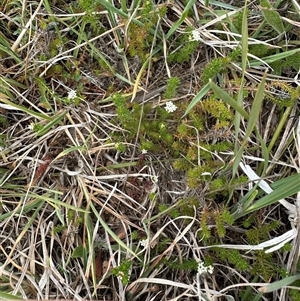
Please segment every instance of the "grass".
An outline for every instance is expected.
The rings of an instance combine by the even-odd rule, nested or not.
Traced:
[[[237,1],[127,1],[81,0],[69,2],[61,1],[5,1],[0,4],[0,148],[0,299],[156,300],[299,300],[299,245],[298,222],[300,190],[299,70],[300,66],[299,33],[300,8],[297,1],[272,1],[265,0],[241,3]]]

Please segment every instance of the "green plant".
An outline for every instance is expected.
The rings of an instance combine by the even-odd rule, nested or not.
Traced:
[[[167,84],[166,90],[163,96],[164,98],[169,99],[174,97],[176,93],[176,89],[179,87],[180,83],[180,79],[177,77],[172,77],[168,79]]]
[[[192,41],[191,38],[191,30],[187,29],[185,33],[179,37],[179,39],[177,43],[176,42],[175,50],[168,55],[168,61],[171,63],[179,62],[180,63],[190,60],[191,56],[195,51],[199,45],[199,41]]]
[[[207,98],[209,99],[205,99],[202,103],[202,105],[204,112],[205,112],[211,116],[216,119],[216,121],[214,127],[216,129],[220,129],[228,127],[233,119],[233,115],[232,113],[224,103],[225,102],[212,98]]]
[[[267,254],[263,251],[256,251],[254,257],[255,255],[255,261],[252,266],[252,271],[250,272],[254,275],[257,275],[261,277],[261,278],[265,280],[270,279],[270,278],[275,276],[277,272],[277,268],[272,261],[273,261],[272,256],[272,254]]]
[[[198,262],[194,259],[184,259],[180,261],[178,258],[179,257],[171,257],[168,259],[164,259],[162,262],[163,264],[172,269],[176,270],[183,271],[187,272],[192,270],[193,271],[197,271],[198,266]]]
[[[269,87],[269,88],[266,92],[266,98],[272,101],[279,106],[289,107],[293,106],[295,102],[296,102],[300,95],[300,87],[295,88],[286,83],[280,82],[276,81],[278,82],[273,82]]]
[[[290,298],[291,298],[292,301],[300,301],[300,293],[298,289],[289,289],[288,293]],[[300,285],[300,280],[298,280],[293,283],[294,288],[295,287],[299,287]]]
[[[267,45],[260,45],[256,44],[254,45],[250,45],[249,48],[249,53],[250,53],[260,58],[264,57],[268,54],[270,53]]]
[[[216,224],[215,225],[215,230],[214,241],[216,241],[217,237],[221,239],[225,237],[226,233],[226,226],[228,225],[232,225],[234,221],[230,212],[227,208],[223,208],[219,210],[211,211],[207,209],[206,210],[205,206],[201,214],[200,220],[200,224],[201,228],[200,235],[205,241],[209,241],[212,236],[211,233],[212,229],[212,225]]]
[[[201,78],[204,84],[208,83],[209,79],[213,79],[219,74],[223,73],[226,69],[231,61],[232,60],[228,57],[223,57],[225,58],[216,58],[209,62],[206,66],[202,73],[202,78]]]
[[[274,221],[269,224],[261,225],[260,225],[256,228],[250,229],[246,231],[246,235],[248,240],[250,244],[258,244],[266,240],[267,240],[269,232],[275,230],[278,226],[279,228],[280,222],[278,221]]]
[[[164,9],[160,10],[150,1],[145,1],[142,8],[138,13],[142,24],[136,24],[138,23],[131,22],[128,27],[128,52],[131,57],[137,56],[143,61],[145,61],[149,55],[153,40],[155,39],[151,30],[155,27],[158,21],[158,17],[164,14]]]
[[[132,105],[128,105],[126,98],[117,93],[112,96],[116,108],[117,116],[116,121],[121,123],[122,127],[127,131],[127,139],[132,139],[138,135],[141,148],[150,151],[157,151],[165,147],[169,148],[173,142],[173,136],[168,124],[168,119],[169,114],[165,108],[157,107],[155,110],[156,120],[152,119],[151,105],[147,104],[142,107],[138,104],[134,103]],[[117,136],[115,136],[116,142],[120,143]],[[140,127],[136,126],[140,124]]]
[[[246,259],[244,258],[243,257],[238,250],[232,249],[231,250],[219,248],[214,248],[214,251],[219,258],[223,261],[228,261],[228,263],[234,265],[235,268],[239,271],[246,271],[250,269],[250,266]]]
[[[123,260],[118,267],[113,268],[112,270],[112,274],[121,279],[122,283],[125,285],[127,285],[129,283],[130,277],[130,271],[132,264],[133,263],[129,260]]]

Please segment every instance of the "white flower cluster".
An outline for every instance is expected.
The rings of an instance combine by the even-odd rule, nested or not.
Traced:
[[[177,107],[172,101],[170,101],[166,103],[165,109],[168,113],[172,113],[172,112],[176,111]]]
[[[76,91],[72,90],[71,89],[68,93],[68,99],[70,100],[74,100],[72,99],[76,98]]]
[[[199,261],[198,266],[198,274],[201,275],[208,274],[212,274],[214,269],[215,268],[211,265],[207,266],[204,266],[204,262],[203,261]]]
[[[191,32],[192,36],[190,38],[191,41],[200,41],[201,39],[200,34],[198,30],[194,30]]]
[[[127,277],[128,277],[129,279],[130,275],[129,271],[127,276],[123,271],[119,271],[117,277],[119,279],[122,281],[124,281],[124,278]]]
[[[148,239],[143,239],[145,240],[140,240],[140,243],[142,247],[146,247],[148,244]]]

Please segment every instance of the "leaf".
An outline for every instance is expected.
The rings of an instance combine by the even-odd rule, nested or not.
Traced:
[[[67,111],[64,111],[63,113],[59,115],[49,122],[49,123],[36,133],[37,136],[42,136],[46,134],[51,128],[61,121],[62,118],[66,115]]]
[[[248,123],[246,133],[245,135],[243,144],[246,144],[248,139],[259,119],[259,116],[262,110],[262,103],[264,98],[265,82],[266,75],[264,75],[258,87],[253,103],[251,107],[251,111],[250,111]]]
[[[84,251],[85,247],[83,245],[79,245],[81,246],[76,247],[73,252],[71,256],[73,258],[83,258],[85,253],[85,249]]]
[[[300,174],[295,174],[297,175],[290,176],[286,178],[285,179],[284,184],[274,190],[269,194],[257,201],[247,209],[245,210],[244,215],[248,214],[270,205],[276,203],[281,200],[297,193],[300,191]]]
[[[43,113],[41,113],[28,109],[25,107],[21,105],[16,104],[12,102],[5,98],[0,98],[0,101],[7,105],[5,108],[2,104],[2,108],[3,107],[6,109],[15,110],[19,110],[30,115],[39,119],[47,120],[52,121],[52,118],[47,115]]]
[[[271,27],[279,33],[277,34],[281,34],[285,32],[285,29],[282,21],[280,16],[278,12],[274,10],[273,9],[271,5],[268,1],[269,0],[261,0],[260,3],[264,17],[266,21]]]
[[[192,100],[188,106],[186,110],[184,115],[182,117],[186,116],[199,101],[205,96],[210,89],[210,85],[208,82],[201,90]]]
[[[271,283],[258,289],[260,292],[265,293],[273,292],[273,291],[282,289],[282,288],[287,286],[291,284],[299,279],[300,279],[300,274],[296,275],[284,278],[284,279]]]
[[[249,116],[247,112],[237,103],[235,99],[234,99],[226,92],[219,87],[213,82],[210,79],[210,85],[212,89],[219,98],[228,104],[234,109],[247,119],[249,119]]]
[[[18,63],[21,63],[22,61],[17,55],[11,48],[11,46],[7,40],[6,40],[5,36],[0,33],[0,50],[9,55]]]
[[[122,241],[110,228],[101,217],[91,202],[91,206],[92,210],[102,226],[113,239],[113,240],[117,242],[120,247],[124,248],[127,252],[131,254],[136,258],[138,258],[137,254]]]
[[[251,61],[249,64],[249,67],[254,67],[261,66],[263,63],[270,64],[274,62],[280,61],[299,52],[300,50],[300,48],[296,48],[296,49],[286,51],[278,53],[265,57],[260,60]]]
[[[5,292],[1,292],[0,290],[0,300],[24,300],[24,299],[15,295],[10,294]]]
[[[195,4],[196,0],[190,0],[185,4],[184,9],[184,11],[183,11],[179,20],[175,23],[172,26],[166,35],[166,40],[168,40],[178,28],[181,24],[185,21],[190,9],[191,9],[194,4]]]

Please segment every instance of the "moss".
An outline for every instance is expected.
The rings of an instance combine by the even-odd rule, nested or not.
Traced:
[[[266,95],[266,98],[270,100],[276,104],[280,106],[288,107],[293,106],[300,96],[300,87],[295,88],[288,84],[283,82],[276,81],[269,85],[265,95]]]
[[[280,222],[278,221],[274,221],[270,223],[263,225],[259,225],[259,227],[251,229],[246,231],[246,235],[248,240],[250,244],[258,244],[268,239],[268,235],[270,231],[275,230],[280,224]]]
[[[201,213],[200,223],[201,229],[200,234],[201,232],[201,237],[209,244],[213,244],[219,241],[219,239],[224,238],[226,234],[226,226],[231,225],[232,225],[234,221],[230,212],[228,208],[225,207],[218,210],[208,210],[208,209],[204,207],[203,211]],[[212,229],[214,229],[214,235],[212,236]],[[214,240],[210,240],[211,236]],[[215,225],[215,228],[210,226]]]
[[[232,111],[228,108],[223,101],[217,100],[212,97],[213,98],[205,99],[202,103],[202,104],[204,112],[208,113],[209,114],[217,120],[215,126],[219,128],[221,128],[226,127],[230,125],[230,121],[233,119],[233,115]]]
[[[224,72],[231,61],[232,60],[228,57],[223,57],[225,58],[218,58],[214,59],[207,64],[202,73],[202,78],[201,76],[202,81],[204,84],[208,83],[209,79],[213,79],[216,75],[221,73]]]
[[[178,41],[175,46],[175,51],[170,53],[169,54],[167,58],[169,63],[177,63],[175,62],[182,63],[190,60],[191,56],[196,50],[198,46],[201,43],[198,41],[191,41],[190,38],[191,28],[188,28],[184,34],[178,39]]]
[[[166,8],[158,9],[149,1],[145,1],[141,10],[138,12],[139,16],[139,21],[143,24],[141,25],[132,22],[129,24],[128,29],[129,44],[127,49],[130,56],[133,57],[138,56],[143,62],[148,58],[153,41],[155,40],[152,34],[150,28],[154,29],[156,25],[159,15],[164,15],[166,11]]]
[[[292,68],[297,71],[300,69],[300,53],[298,52],[295,53],[285,58],[284,62],[283,67],[288,67]]]
[[[244,13],[245,12],[242,11],[238,12],[238,13],[234,15],[234,18],[232,22],[233,25],[237,31],[237,32],[241,34],[242,33],[242,29],[243,17]],[[249,10],[247,10],[247,15],[249,15]]]
[[[166,90],[163,96],[165,99],[169,99],[175,97],[177,88],[179,87],[180,83],[180,81],[178,77],[172,77],[168,79],[167,83]]]
[[[253,54],[253,55],[258,57],[261,58],[268,55],[269,50],[267,45],[257,44],[255,45],[250,45],[249,48],[249,53]]]
[[[204,164],[200,166],[197,166],[188,170],[187,177],[187,183],[190,188],[196,188],[209,176],[205,175],[212,172],[212,168],[208,164]]]
[[[186,171],[190,169],[192,167],[186,159],[182,158],[181,158],[179,159],[178,159],[173,162],[173,166],[175,170],[182,171]]]
[[[300,293],[298,289],[289,289],[288,293],[290,298],[291,298],[292,301],[300,301]],[[296,287],[300,287],[300,280],[297,281],[292,284],[292,286]]]
[[[179,203],[179,207],[180,215],[187,216],[194,216],[195,212],[195,208],[199,208],[201,206],[200,201],[198,198],[194,197],[183,198]]]
[[[168,259],[164,258],[162,262],[164,264],[168,267],[174,270],[185,271],[189,271],[194,270],[192,271],[197,271],[198,267],[198,262],[194,259],[185,259],[179,260],[179,258],[173,256]]]
[[[260,276],[261,277],[266,281],[271,278],[275,276],[277,272],[277,268],[274,264],[271,252],[267,254],[266,252],[262,250],[263,251],[256,251],[254,255],[255,259],[255,260],[252,265],[252,269],[251,273],[254,275]]]
[[[225,187],[226,182],[226,178],[220,178],[220,177],[210,182],[210,191],[219,190]]]
[[[248,271],[250,268],[250,266],[246,259],[243,258],[243,257],[238,250],[234,249],[218,248],[214,248],[213,250],[215,251],[216,255],[220,258],[222,262],[227,261],[228,261],[228,263],[233,265],[238,271]]]

